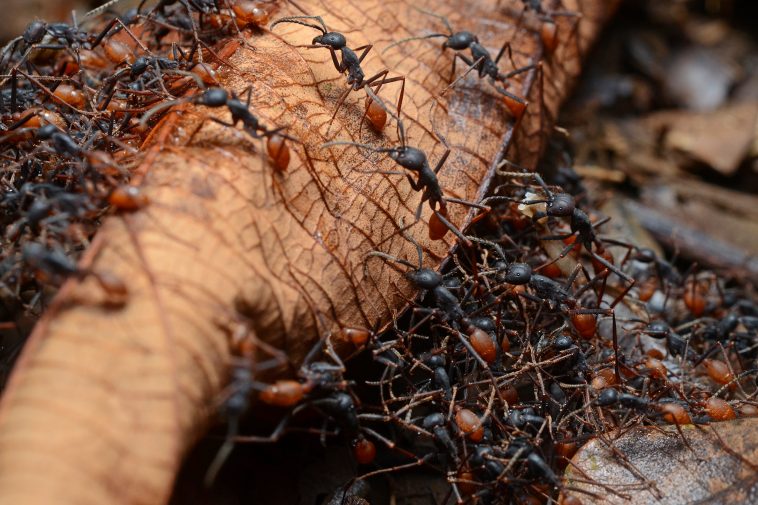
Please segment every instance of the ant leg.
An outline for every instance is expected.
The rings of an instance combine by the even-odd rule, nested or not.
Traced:
[[[406,469],[424,465],[432,458],[434,454],[430,453],[421,458],[417,458],[416,461],[409,463],[401,465],[397,465],[392,467],[376,470],[357,477],[357,480],[364,480],[374,476],[382,474]]]
[[[12,115],[16,110],[17,98],[17,71],[18,70],[14,69],[11,75],[12,84],[11,91],[11,98],[10,111]]]
[[[331,341],[331,335],[327,335],[327,336],[324,340],[324,352],[337,364],[339,372],[344,373],[346,368],[343,362],[339,357],[335,350]]]
[[[204,484],[206,488],[211,488],[218,474],[226,461],[233,451],[235,444],[235,438],[238,432],[239,421],[238,416],[234,416],[228,423],[227,435],[225,440],[208,468],[204,477]]]
[[[615,307],[626,295],[636,283],[635,279],[625,273],[601,256],[591,250],[590,253],[591,257],[600,263],[623,280],[629,284],[614,300],[611,305],[611,307]]]
[[[507,49],[508,55],[511,63],[514,68],[516,67],[515,61],[513,59],[512,50],[510,40],[506,40],[505,42],[499,51],[494,61],[495,64],[498,64],[501,58]]]
[[[92,49],[96,48],[115,25],[116,25],[118,18],[115,18],[110,21],[100,33],[96,36],[94,40],[91,44]]]
[[[220,119],[211,117],[213,118],[207,118],[211,121],[224,126],[229,127],[234,127],[236,126],[236,122],[230,121],[232,122],[226,122]],[[253,137],[257,138],[259,137],[255,136]]]
[[[454,64],[456,58],[459,58],[465,62],[469,67],[462,75],[457,78],[446,87],[438,96],[443,96],[448,90],[455,86],[458,82],[462,80],[484,60],[484,56],[481,57],[474,62],[465,56],[458,53],[456,53],[454,57]]]
[[[328,46],[333,63],[336,70],[341,73],[344,73],[346,69],[344,62],[340,63],[334,48],[330,46]],[[323,47],[321,46],[315,46],[318,47]]]
[[[354,49],[355,53],[356,52],[363,50],[363,52],[359,58],[358,59],[358,63],[360,64],[373,47],[372,43],[367,45],[361,46]]]
[[[530,64],[532,65],[527,65],[523,67],[518,68],[509,72],[505,74],[499,74],[498,76],[499,80],[505,84],[505,81],[510,78],[538,67],[539,66],[535,64]]]
[[[486,205],[476,203],[457,198],[449,197],[444,197],[445,202],[454,203],[469,207],[474,208],[485,211],[489,211],[492,209]]]
[[[391,78],[385,78],[389,71],[385,70],[366,80],[364,86],[370,88],[375,85],[377,86],[376,90],[373,92],[376,96],[383,85],[395,82],[401,82],[400,94],[396,105],[397,113],[396,120],[397,122],[398,136],[401,141],[403,146],[405,145],[404,133],[401,128],[400,123],[400,117],[404,96],[405,80],[405,76],[398,76]],[[369,102],[366,106],[363,118],[361,120],[361,125],[368,111],[371,102]],[[383,76],[382,80],[377,84],[373,83],[381,76]]]
[[[250,85],[242,92],[247,94],[246,102],[245,103],[247,108],[249,109],[251,101],[252,95],[252,85]]]
[[[338,100],[334,111],[328,123],[327,133],[328,133],[335,118],[337,113],[341,107],[345,100],[352,90],[352,87],[348,87],[343,93]]]
[[[287,425],[295,413],[299,409],[296,409],[284,416],[272,433],[268,436],[252,436],[244,435],[246,436],[237,435],[232,439],[236,442],[245,443],[276,443],[284,433]]]
[[[432,209],[433,213],[437,218],[441,222],[467,247],[471,247],[472,243],[470,239],[466,236],[453,224],[440,212],[438,210]]]
[[[438,173],[446,161],[449,156],[451,152],[452,151],[448,148],[443,154],[433,171],[434,171],[435,174],[439,174]]]

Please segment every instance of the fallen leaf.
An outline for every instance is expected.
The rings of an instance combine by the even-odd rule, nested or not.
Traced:
[[[752,418],[701,426],[687,425],[681,427],[681,434],[672,426],[635,428],[614,439],[614,435],[590,441],[575,456],[566,472],[565,483],[573,489],[568,494],[576,496],[585,504],[661,505],[751,503],[758,502],[758,420]]]
[[[380,135],[358,127],[364,104],[361,93],[351,93],[330,129],[328,123],[345,84],[325,50],[299,47],[315,36],[310,29],[287,24],[220,48],[233,66],[219,76],[224,86],[240,92],[252,85],[252,109],[265,125],[283,126],[302,143],[291,143],[292,157],[288,171],[278,175],[261,155],[262,148],[239,131],[210,122],[207,109],[187,105],[172,111],[152,133],[139,172],[150,206],[107,219],[83,261],[83,267],[106,270],[128,282],[130,298],[119,310],[101,305],[102,293],[94,280],[68,282],[33,333],[0,405],[0,503],[154,504],[166,502],[177,470],[186,451],[208,425],[227,376],[231,357],[229,338],[243,318],[257,338],[285,351],[295,367],[316,339],[346,326],[382,327],[414,292],[400,274],[377,258],[364,269],[367,252],[379,250],[415,261],[415,247],[399,234],[402,223],[411,224],[420,198],[402,176],[378,173],[397,168],[387,157],[349,147],[322,148],[330,140],[356,140],[378,146],[398,144],[392,126]],[[599,0],[564,2],[567,10],[583,8],[578,32],[569,29],[575,19],[559,17],[558,48],[541,66],[510,82],[510,90],[531,100],[515,141],[515,124],[499,97],[473,74],[442,99],[436,95],[447,85],[452,59],[435,41],[418,42],[381,53],[392,41],[436,28],[435,20],[414,9],[419,2],[297,0],[297,7],[323,16],[330,27],[346,33],[352,46],[371,43],[376,47],[363,63],[367,76],[389,67],[391,74],[408,76],[402,115],[411,141],[436,162],[445,150],[434,131],[444,135],[453,151],[440,174],[443,189],[460,198],[473,200],[487,192],[498,159],[506,153],[513,159],[532,164],[540,153],[558,107],[580,70],[580,56],[595,34],[610,5]],[[542,55],[539,39],[487,4],[449,0],[423,2],[424,7],[449,17],[455,26],[476,30],[485,46],[496,49],[511,39],[517,66],[537,62]],[[408,231],[424,246],[426,266],[438,267],[454,242],[428,240],[429,206],[423,206],[423,221]],[[468,209],[451,204],[451,220],[462,228],[471,215]],[[380,94],[391,104],[399,89],[388,84]],[[277,16],[300,14],[293,2],[286,2]]]
[[[758,134],[758,102],[743,102],[730,105],[712,112],[664,111],[649,115],[644,121],[652,129],[665,132],[664,143],[665,148],[683,153],[690,159],[704,163],[726,176],[733,175],[750,150]]]

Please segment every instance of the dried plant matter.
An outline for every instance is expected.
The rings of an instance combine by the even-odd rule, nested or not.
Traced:
[[[582,493],[582,503],[615,503],[632,504],[655,503],[749,503],[756,494],[756,450],[755,445],[756,419],[746,419],[729,423],[716,424],[706,427],[685,427],[681,435],[672,427],[659,429],[643,428],[634,429],[613,440],[604,438],[592,441],[576,454],[573,465],[567,472],[567,479],[577,478],[578,489],[602,494],[602,485],[626,491],[626,498],[608,494],[597,500]],[[641,484],[646,479],[656,482],[652,489]],[[586,478],[596,479],[597,484],[587,484]],[[609,449],[609,443],[613,444],[614,450]],[[624,457],[627,464],[620,462]]]
[[[188,446],[203,429],[227,375],[230,335],[242,316],[258,338],[286,352],[296,363],[317,337],[343,326],[382,327],[413,292],[395,272],[377,262],[364,274],[365,254],[378,248],[400,256],[414,254],[397,229],[411,222],[420,197],[401,176],[378,173],[394,169],[390,161],[346,147],[321,148],[325,141],[345,139],[386,146],[397,142],[391,124],[381,136],[358,126],[364,102],[350,95],[330,129],[328,123],[344,85],[326,51],[295,47],[311,41],[312,33],[287,26],[273,34],[261,29],[217,49],[229,60],[219,79],[226,88],[240,90],[252,85],[252,109],[266,125],[287,126],[287,134],[301,141],[290,143],[292,159],[285,174],[276,173],[260,152],[263,148],[239,131],[208,122],[209,109],[185,103],[167,115],[149,136],[137,175],[150,205],[106,219],[80,268],[108,272],[125,281],[129,291],[127,303],[114,308],[95,276],[66,285],[33,334],[0,409],[0,500],[21,503],[160,503],[166,501],[175,472]],[[364,62],[368,75],[385,68],[408,79],[403,112],[410,139],[435,162],[444,150],[435,133],[443,135],[454,151],[441,174],[442,187],[452,196],[472,201],[485,190],[496,161],[512,141],[515,123],[499,97],[475,80],[466,81],[442,99],[434,97],[446,84],[450,56],[424,44],[372,55]],[[607,2],[593,1],[566,6],[584,14],[577,36],[565,39],[542,68],[513,81],[511,88],[531,100],[515,152],[533,161],[558,106],[579,69],[580,49],[588,47]],[[404,2],[297,2],[306,12],[322,14],[354,44],[386,45],[400,36],[416,35],[429,27],[429,20]],[[430,2],[425,6],[450,17],[458,24],[476,26],[485,44],[494,47],[512,36],[517,64],[536,62],[542,54],[537,37],[526,31],[514,32],[514,23],[493,13],[492,6],[466,2]],[[424,222],[409,230],[426,247],[429,266],[437,266],[454,242],[430,242]],[[451,205],[451,220],[461,228],[466,221],[466,209]],[[277,15],[300,14],[288,3]],[[381,94],[391,98],[396,91],[389,85]]]

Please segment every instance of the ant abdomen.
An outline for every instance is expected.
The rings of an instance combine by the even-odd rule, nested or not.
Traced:
[[[282,172],[286,171],[290,161],[290,151],[286,144],[286,139],[279,135],[273,135],[267,139],[267,151],[269,156],[272,161],[274,166],[278,171]]]

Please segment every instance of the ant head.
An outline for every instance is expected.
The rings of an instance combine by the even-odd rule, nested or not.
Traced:
[[[146,57],[142,56],[142,57],[137,58],[131,67],[130,74],[132,78],[140,75],[146,71],[149,63]]]
[[[405,276],[420,289],[433,289],[439,286],[443,281],[442,275],[435,271],[427,268],[419,268],[421,269],[408,271]]]
[[[316,37],[312,40],[312,44],[320,44],[331,47],[336,50],[346,47],[346,39],[344,35],[340,33],[336,32],[328,32]]]
[[[507,268],[505,278],[505,282],[512,285],[523,285],[528,283],[532,277],[532,269],[528,264],[522,263],[512,263]]]
[[[467,49],[473,42],[478,42],[478,38],[473,34],[469,32],[465,31],[460,31],[462,32],[457,32],[450,36],[443,44],[443,48],[449,48],[457,51]]]
[[[575,204],[574,197],[566,193],[558,193],[553,196],[547,205],[547,212],[548,216],[559,217],[568,217],[572,215],[575,208]]]
[[[652,249],[648,248],[640,248],[635,256],[635,259],[641,262],[646,263],[651,263],[656,261],[656,253]]]
[[[566,334],[562,334],[555,339],[553,343],[553,346],[556,350],[561,351],[569,349],[574,346],[574,342],[570,335]]]
[[[57,126],[52,124],[48,124],[38,129],[36,133],[38,139],[42,140],[46,140],[51,138],[55,133],[60,131]]]
[[[428,429],[443,425],[444,425],[445,421],[445,417],[440,413],[434,413],[425,417],[422,423],[423,429]]]
[[[668,336],[670,332],[670,328],[667,323],[661,320],[657,320],[649,323],[645,329],[645,333],[654,338],[660,339],[664,338]]]
[[[225,89],[217,87],[211,87],[200,95],[196,103],[211,107],[220,107],[226,104],[229,96]]]
[[[47,24],[43,21],[35,20],[28,25],[23,34],[23,40],[28,44],[33,44],[41,42],[43,39],[47,28]]]
[[[440,354],[430,354],[425,360],[430,367],[435,368],[443,367],[447,364],[444,356]]]
[[[612,388],[606,388],[601,391],[597,398],[595,402],[598,406],[609,406],[614,404],[618,402],[619,398],[619,394],[617,390]]]
[[[426,156],[422,151],[416,148],[406,146],[389,151],[389,156],[400,165],[404,168],[415,171],[420,171],[424,166],[427,163]]]

